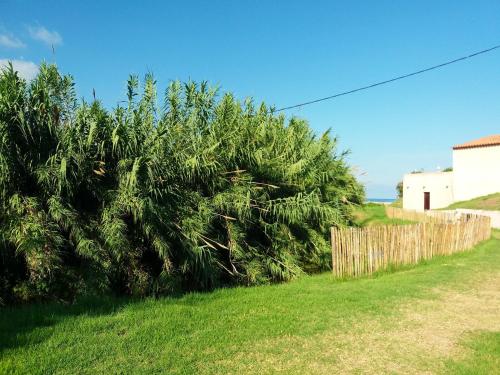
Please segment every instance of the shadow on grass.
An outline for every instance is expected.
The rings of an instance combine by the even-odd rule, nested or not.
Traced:
[[[85,296],[77,298],[73,303],[49,302],[38,302],[22,305],[13,305],[0,307],[0,356],[5,350],[25,347],[42,343],[51,337],[57,326],[66,320],[80,317],[88,317],[111,316],[118,313],[128,307],[147,308],[147,301],[159,300],[163,303],[190,306],[200,303],[200,296],[212,295],[218,291],[242,287],[241,285],[226,285],[210,290],[189,290],[156,297],[139,297],[108,295],[98,296]]]
[[[83,297],[73,304],[63,304],[54,302],[48,303],[42,303],[20,306],[12,306],[0,308],[0,353],[5,350],[43,342],[52,334],[52,330],[44,328],[52,327],[69,318],[73,318],[79,316],[96,316],[113,314],[117,312],[125,306],[140,302],[142,300],[129,297],[123,297],[104,296],[100,297]],[[36,335],[30,334],[36,330]]]

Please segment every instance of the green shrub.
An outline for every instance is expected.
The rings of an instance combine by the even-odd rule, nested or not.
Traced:
[[[157,105],[156,83],[151,75],[146,76],[140,95],[138,78],[129,77],[127,104],[108,111],[98,102],[77,104],[71,77],[61,76],[55,66],[42,65],[38,77],[29,83],[23,80],[9,67],[0,74],[0,233],[2,237],[0,264],[0,292],[4,301],[50,298],[67,300],[79,293],[100,293],[108,290],[136,295],[159,294],[191,289],[206,289],[231,283],[249,284],[288,280],[304,272],[314,272],[329,266],[328,231],[331,225],[343,225],[351,221],[351,205],[363,202],[364,193],[344,159],[345,153],[336,153],[336,140],[325,134],[317,138],[304,120],[276,115],[264,105],[256,109],[250,100],[241,105],[230,93],[218,98],[216,90],[202,84],[172,82],[167,89],[163,105]]]

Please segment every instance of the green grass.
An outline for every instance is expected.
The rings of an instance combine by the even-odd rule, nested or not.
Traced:
[[[388,218],[385,212],[385,206],[382,204],[368,203],[363,206],[356,209],[355,214],[355,224],[359,226],[384,225],[389,225],[409,224],[414,223],[411,221],[398,219],[394,219]]]
[[[449,374],[461,375],[471,374],[480,375],[495,374],[500,372],[500,332],[482,332],[470,335],[465,339],[463,340],[462,347],[466,349],[470,354],[461,359],[455,360],[449,360],[448,364]]]
[[[444,209],[453,209],[462,208],[466,209],[489,210],[500,210],[500,193],[495,193],[497,194],[493,194],[476,198],[471,200],[466,201],[456,202]]]
[[[393,202],[390,204],[390,206],[398,208],[402,208],[403,202],[402,203],[402,198],[399,198],[397,199]]]
[[[355,325],[360,325],[369,334],[376,321],[391,328],[401,315],[401,306],[437,298],[435,288],[446,288],[464,292],[480,278],[498,274],[500,270],[500,236],[481,244],[474,251],[434,259],[424,264],[398,272],[383,274],[377,277],[339,282],[329,274],[305,277],[286,284],[246,288],[221,289],[210,293],[195,293],[176,298],[137,300],[123,298],[87,299],[73,305],[41,304],[0,310],[0,373],[40,374],[55,373],[176,373],[180,374],[203,373],[273,373],[285,368],[287,373],[331,373],[330,368],[342,365],[334,350],[346,350],[345,343]],[[486,369],[498,361],[499,347],[479,344],[473,347],[473,357]],[[391,355],[399,361],[415,361],[428,370],[436,369],[440,366],[426,356],[412,358],[410,348],[400,354],[396,347]],[[449,362],[448,369],[467,368],[467,364]],[[368,354],[367,363],[378,358],[376,353]],[[483,339],[496,342],[498,336]]]

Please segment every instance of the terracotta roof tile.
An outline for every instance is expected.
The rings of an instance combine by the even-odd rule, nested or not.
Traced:
[[[483,137],[472,141],[457,145],[456,144],[453,148],[454,150],[463,149],[473,148],[484,147],[500,145],[500,135],[491,135],[489,136]]]

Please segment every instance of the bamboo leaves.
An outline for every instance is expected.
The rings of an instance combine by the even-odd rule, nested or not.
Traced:
[[[60,75],[54,66],[44,65],[38,78],[28,85],[9,67],[0,74],[0,200],[3,210],[0,214],[0,232],[4,234],[6,247],[16,265],[8,284],[22,286],[22,299],[52,297],[60,292],[60,284],[70,282],[75,293],[82,292],[95,284],[87,275],[92,274],[99,280],[99,287],[121,293],[147,294],[171,291],[173,286],[185,289],[203,289],[234,283],[247,284],[287,280],[303,273],[328,268],[323,255],[328,253],[328,227],[348,223],[351,204],[362,201],[363,190],[336,149],[336,141],[327,134],[317,138],[304,120],[276,116],[263,104],[257,108],[250,99],[241,104],[230,93],[217,98],[218,90],[204,82],[200,84],[172,82],[167,88],[162,106],[158,106],[156,84],[152,75],[147,75],[142,86],[135,75],[127,81],[127,106],[106,110],[97,102],[76,104],[71,77]],[[13,288],[6,300],[21,298]],[[14,263],[0,260],[0,271]]]

